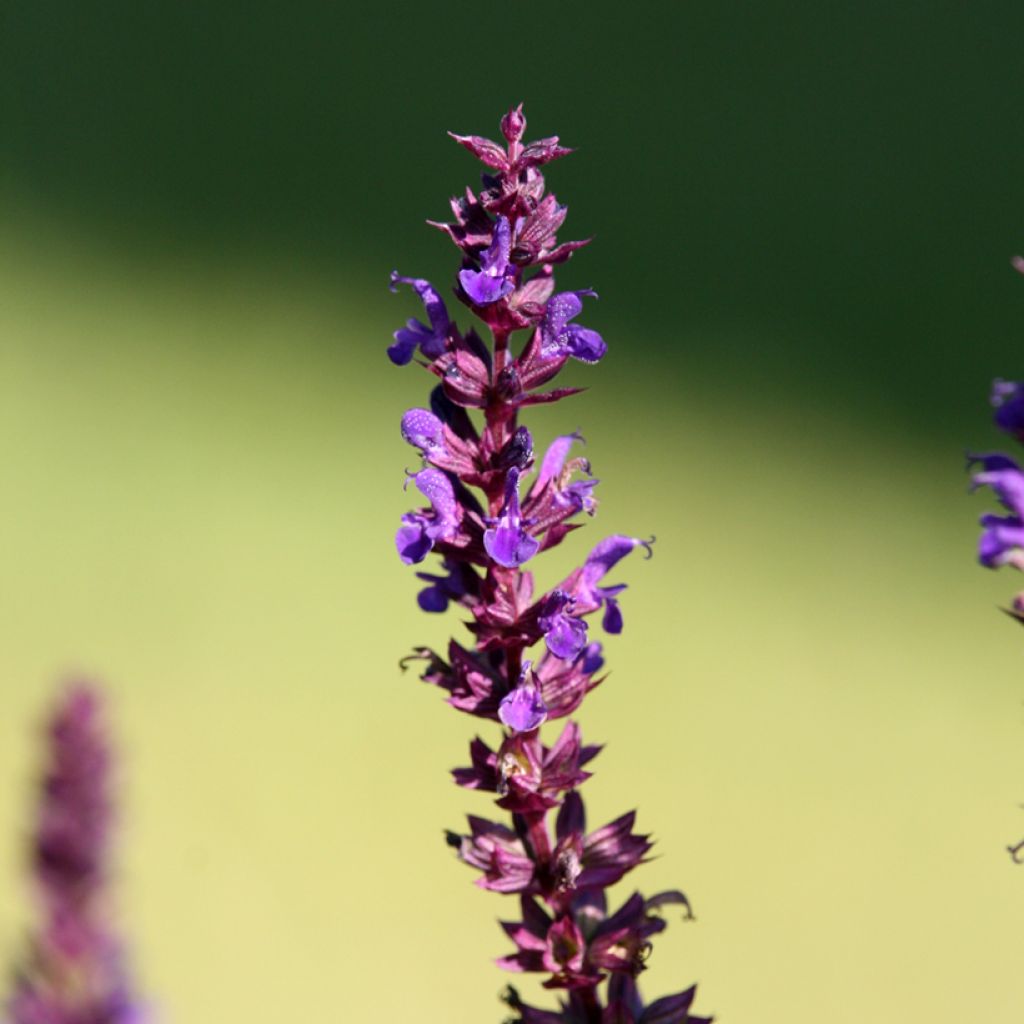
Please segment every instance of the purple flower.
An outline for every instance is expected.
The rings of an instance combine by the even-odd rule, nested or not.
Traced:
[[[457,531],[460,518],[460,511],[451,482],[445,474],[437,469],[427,468],[412,477],[417,487],[431,503],[431,510],[408,513],[401,517],[402,524],[396,535],[396,546],[401,560],[408,565],[421,562],[432,549],[437,541],[451,539]]]
[[[570,614],[575,602],[571,595],[561,590],[553,590],[544,600],[541,605],[538,624],[544,636],[548,650],[557,657],[567,660],[574,660],[587,645],[587,625],[585,621]]]
[[[101,704],[98,692],[83,683],[70,687],[57,705],[49,726],[50,762],[43,783],[33,848],[33,871],[45,917],[43,926],[33,939],[31,955],[16,975],[14,989],[6,1010],[10,1024],[136,1024],[143,1018],[142,1008],[132,997],[119,944],[111,928],[105,899],[110,841],[110,754],[101,718]]]
[[[650,558],[653,538],[649,541],[638,538],[621,535],[613,535],[600,542],[589,554],[582,568],[577,573],[574,581],[565,588],[573,594],[581,611],[592,611],[604,606],[605,610],[602,623],[606,633],[617,634],[622,631],[623,622],[617,599],[618,594],[625,590],[626,585],[600,586],[599,582],[620,560],[638,547],[643,547]]]
[[[485,531],[483,539],[486,551],[494,562],[506,568],[517,568],[535,555],[539,549],[541,543],[526,532],[521,514],[518,494],[519,470],[514,467],[507,472],[505,488],[505,502],[500,515],[491,527]]]
[[[596,363],[605,355],[607,347],[600,334],[595,331],[570,323],[582,310],[582,296],[598,297],[596,292],[588,289],[556,294],[548,302],[546,312],[540,327],[542,354],[546,357],[561,357],[570,356],[586,363]]]
[[[389,357],[395,365],[404,365],[409,363],[417,347],[426,358],[435,359],[445,351],[447,339],[450,329],[450,322],[446,307],[439,294],[428,281],[401,276],[396,271],[392,271],[390,287],[395,293],[398,283],[409,284],[423,302],[429,321],[429,326],[414,318],[408,320],[407,325],[394,333],[395,342],[387,349]]]
[[[511,244],[511,229],[507,217],[500,216],[494,228],[493,240],[481,257],[481,270],[465,269],[459,273],[459,280],[463,289],[475,305],[484,306],[492,304],[510,293],[514,288],[513,276],[514,269],[509,260]]]
[[[541,467],[529,493],[531,515],[542,525],[552,525],[581,511],[593,516],[598,503],[593,496],[593,490],[599,481],[593,477],[572,482],[572,477],[576,471],[590,472],[589,462],[582,458],[567,460],[573,442],[585,442],[581,434],[576,432],[557,437],[548,448],[541,463]]]
[[[539,727],[547,717],[548,710],[530,671],[530,662],[524,665],[520,684],[500,701],[498,713],[500,720],[513,731],[519,733],[531,732]]]

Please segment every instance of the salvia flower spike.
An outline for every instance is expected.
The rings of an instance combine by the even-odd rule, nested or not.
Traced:
[[[145,1015],[130,988],[119,943],[111,927],[105,893],[108,878],[111,823],[110,751],[103,723],[99,692],[80,682],[67,688],[56,706],[48,726],[49,760],[43,780],[30,860],[43,922],[32,938],[28,955],[15,976],[14,988],[4,1018],[8,1024],[140,1024]]]
[[[478,886],[517,897],[519,918],[502,924],[513,949],[498,962],[509,971],[541,973],[545,986],[564,993],[557,1011],[529,1007],[511,987],[505,1000],[521,1024],[706,1024],[711,1019],[691,1014],[694,988],[644,1004],[636,984],[655,934],[665,929],[664,908],[675,904],[692,917],[685,895],[671,890],[648,898],[634,892],[617,910],[609,906],[606,891],[645,859],[652,844],[629,813],[602,827],[589,828],[579,790],[600,747],[584,745],[578,724],[564,721],[555,740],[541,741],[541,725],[571,715],[602,678],[604,659],[593,616],[608,635],[622,632],[621,583],[608,581],[622,559],[639,548],[650,556],[652,540],[615,534],[594,545],[580,567],[545,592],[536,592],[532,572],[535,558],[559,544],[598,508],[588,460],[569,454],[584,439],[574,430],[553,439],[537,465],[532,436],[518,418],[529,405],[559,401],[579,390],[550,384],[570,359],[596,364],[608,350],[599,332],[578,322],[593,290],[556,291],[554,270],[585,243],[556,239],[567,212],[547,191],[541,167],[570,152],[555,137],[524,143],[525,118],[520,105],[501,118],[502,144],[479,136],[451,136],[484,163],[481,188],[452,199],[453,221],[436,224],[461,252],[452,294],[491,333],[488,345],[474,327],[459,330],[438,290],[425,280],[392,273],[391,286],[409,285],[423,304],[426,321],[413,318],[395,333],[388,355],[396,365],[418,362],[437,378],[426,406],[409,409],[401,418],[401,435],[422,457],[423,467],[406,478],[429,504],[403,515],[396,536],[397,555],[409,565],[438,555],[440,565],[415,575],[426,584],[417,597],[422,610],[441,613],[454,603],[470,614],[471,646],[452,640],[444,654],[420,647],[404,663],[420,661],[424,680],[441,688],[452,707],[502,727],[494,747],[478,737],[470,745],[470,766],[453,771],[458,785],[492,794],[508,823],[470,815],[466,834],[446,833],[462,861],[478,872]]]

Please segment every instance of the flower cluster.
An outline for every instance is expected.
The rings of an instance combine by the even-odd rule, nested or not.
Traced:
[[[81,684],[68,690],[55,710],[49,726],[50,762],[44,777],[32,852],[32,865],[45,924],[33,938],[27,961],[17,974],[6,1016],[11,1024],[139,1024],[144,1015],[130,992],[117,941],[109,928],[103,900],[110,830],[109,752],[100,717],[101,709],[97,692]]]
[[[593,290],[556,291],[554,270],[586,242],[556,240],[567,211],[546,189],[541,167],[570,152],[554,137],[524,144],[525,119],[520,105],[501,118],[502,144],[476,136],[451,136],[484,163],[483,187],[452,199],[452,222],[436,224],[461,252],[453,294],[490,331],[490,346],[474,328],[458,329],[437,289],[425,280],[392,273],[392,289],[407,284],[424,304],[425,320],[412,319],[396,333],[387,354],[397,366],[418,359],[437,379],[427,407],[409,409],[401,419],[401,436],[422,455],[423,468],[407,477],[428,504],[404,515],[396,536],[397,553],[405,564],[419,565],[432,553],[441,559],[437,570],[420,572],[419,607],[433,613],[457,604],[469,614],[472,646],[452,640],[444,654],[421,647],[404,663],[421,662],[422,679],[443,689],[452,707],[503,726],[495,746],[477,737],[470,746],[470,765],[453,771],[458,785],[493,794],[511,824],[470,816],[466,834],[448,833],[448,840],[486,889],[519,897],[520,918],[502,925],[515,949],[498,962],[509,971],[547,974],[545,986],[566,992],[559,1012],[528,1007],[512,988],[505,999],[523,1024],[705,1024],[710,1019],[690,1015],[694,989],[643,1006],[635,981],[649,952],[651,937],[665,927],[662,908],[676,903],[692,916],[683,893],[632,894],[619,909],[609,910],[605,891],[645,859],[652,843],[636,830],[633,812],[591,831],[578,790],[600,748],[584,744],[577,723],[567,720],[552,743],[541,741],[542,724],[569,716],[604,678],[602,646],[591,636],[597,614],[604,633],[617,634],[624,628],[619,596],[626,585],[607,581],[620,562],[637,549],[650,556],[651,541],[619,534],[602,539],[569,576],[541,593],[525,564],[559,544],[598,508],[589,462],[573,452],[584,440],[575,432],[559,436],[535,459],[532,433],[518,422],[520,410],[568,397],[579,389],[548,386],[570,359],[595,364],[607,351],[601,334],[577,322]],[[512,335],[526,331],[522,344],[513,347]]]

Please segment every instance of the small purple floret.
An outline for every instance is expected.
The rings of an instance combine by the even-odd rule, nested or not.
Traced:
[[[501,721],[516,733],[529,732],[538,728],[546,719],[548,710],[531,676],[529,663],[526,663],[519,685],[502,699],[499,706],[498,714]]]
[[[498,564],[507,568],[515,568],[523,564],[536,554],[541,543],[526,532],[521,515],[518,492],[519,470],[513,467],[508,472],[506,479],[505,504],[499,517],[493,526],[484,532],[484,546],[490,557]]]
[[[541,352],[546,357],[559,357],[570,356],[586,363],[596,363],[606,354],[607,346],[598,332],[570,323],[582,310],[582,296],[598,297],[596,292],[588,289],[556,294],[548,302],[544,318],[540,326],[541,338]]]
[[[422,511],[407,513],[401,517],[401,526],[396,535],[396,546],[401,559],[405,564],[414,564],[422,561],[433,548],[436,541],[450,539],[457,530],[459,521],[459,509],[451,482],[444,473],[429,467],[411,477],[418,488],[431,503],[432,509],[428,512]]]
[[[605,607],[602,624],[606,632],[616,635],[622,631],[623,621],[617,598],[627,585],[600,586],[599,582],[620,560],[638,547],[643,547],[650,558],[653,539],[649,540],[621,535],[613,535],[600,542],[589,554],[576,581],[573,595],[581,609],[592,610]]]
[[[450,321],[446,307],[437,290],[427,280],[404,277],[393,270],[390,281],[390,289],[395,292],[399,283],[407,284],[412,287],[423,303],[429,320],[429,326],[414,318],[408,320],[407,325],[394,333],[394,342],[387,351],[389,357],[396,366],[409,364],[418,346],[423,356],[433,360],[444,353],[450,328]]]
[[[481,270],[465,269],[459,273],[459,280],[463,289],[475,305],[484,306],[492,304],[510,293],[514,288],[512,277],[514,270],[509,261],[511,246],[511,228],[507,218],[500,215],[494,228],[492,243],[481,256]]]
[[[574,660],[585,649],[587,642],[587,622],[570,614],[574,603],[572,596],[561,590],[554,590],[547,596],[541,606],[538,624],[544,635],[547,649],[557,657],[566,660]]]

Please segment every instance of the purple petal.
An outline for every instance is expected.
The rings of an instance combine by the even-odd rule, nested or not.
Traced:
[[[619,634],[622,632],[623,624],[622,614],[617,601],[612,597],[605,597],[605,610],[602,621],[602,626],[605,631],[610,634]]]
[[[416,473],[413,479],[417,487],[430,502],[438,516],[439,524],[446,528],[453,527],[458,521],[458,505],[455,499],[453,485],[445,473],[433,468],[428,468]]]
[[[402,525],[397,532],[395,542],[401,561],[406,564],[415,564],[421,562],[427,555],[433,547],[433,541],[427,533],[427,523],[421,515],[413,513],[402,516]]]
[[[414,408],[407,411],[403,416],[401,423],[401,433],[406,442],[426,453],[444,447],[443,436],[443,426],[441,420],[428,410],[420,408]]]
[[[536,686],[530,683],[525,683],[518,686],[501,700],[498,713],[500,719],[504,724],[515,732],[527,732],[538,728],[547,717],[547,709]]]
[[[511,230],[508,219],[501,215],[496,223],[491,244],[481,257],[481,270],[465,269],[459,273],[459,281],[467,295],[479,306],[489,305],[510,293],[514,288],[514,283],[508,277]]]
[[[563,334],[563,344],[568,354],[583,362],[592,364],[597,362],[606,354],[607,346],[599,333],[593,330],[575,325],[570,325]]]
[[[498,276],[504,276],[508,268],[511,244],[511,231],[510,224],[507,218],[499,215],[495,226],[492,243],[483,256],[482,265],[484,269]]]
[[[552,296],[547,305],[542,328],[544,332],[553,336],[557,336],[564,326],[582,311],[583,304],[580,295],[584,293],[570,292],[564,292]]]
[[[403,328],[394,333],[395,342],[387,350],[387,354],[395,365],[408,365],[422,337],[411,328]],[[416,324],[416,321],[410,321],[411,324]]]
[[[397,283],[403,283],[411,286],[423,303],[434,335],[446,334],[450,326],[450,319],[444,302],[437,290],[426,279],[415,279],[399,275],[396,270],[391,273],[390,287],[393,292],[397,292]]]
[[[420,591],[417,597],[418,604],[422,611],[433,613],[441,613],[447,610],[449,599],[442,585],[436,583]]]
[[[491,304],[502,298],[513,290],[515,284],[506,278],[493,276],[484,270],[463,269],[459,274],[459,280],[463,289],[477,307]]]
[[[498,526],[488,529],[484,535],[484,546],[489,556],[498,564],[507,568],[515,568],[530,560],[540,548],[540,541],[531,537],[519,526],[513,526],[501,520]]]
[[[434,287],[427,280],[404,277],[393,270],[390,281],[390,289],[397,292],[397,284],[403,283],[411,286],[423,303],[430,323],[429,327],[414,319],[410,319],[405,327],[395,332],[395,341],[388,349],[389,358],[397,365],[405,365],[411,360],[417,345],[426,357],[433,359],[443,354],[446,348],[450,322],[444,302]]]
[[[587,641],[587,623],[581,619],[563,613],[552,617],[550,628],[545,632],[545,640],[548,650],[557,657],[566,660],[573,660],[579,655],[586,645]]]
[[[644,547],[650,557],[652,540],[647,542],[639,538],[622,535],[612,535],[598,543],[589,554],[583,568],[583,578],[592,585],[598,581],[623,558],[639,546]]]
[[[589,675],[595,673],[601,669],[604,664],[604,660],[602,652],[602,644],[595,642],[588,645],[582,653],[580,667],[584,673]]]
[[[519,470],[513,467],[507,472],[505,506],[495,525],[485,531],[483,540],[486,551],[495,562],[507,568],[515,568],[532,558],[540,548],[540,541],[528,535],[522,525],[518,494]]]

